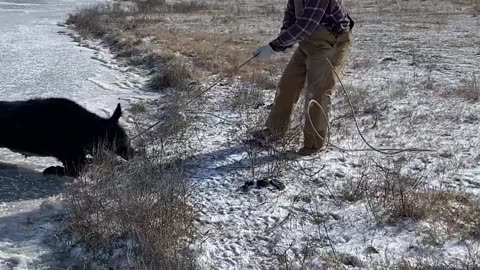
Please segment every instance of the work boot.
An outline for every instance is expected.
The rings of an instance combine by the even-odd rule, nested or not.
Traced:
[[[270,143],[278,140],[279,138],[280,140],[280,136],[276,135],[276,136],[267,128],[259,130],[257,130],[253,131],[251,134],[254,139],[262,143]]]
[[[315,155],[324,150],[323,145],[319,147],[311,147],[303,146],[302,148],[298,149],[297,154],[303,156],[311,156]]]
[[[316,154],[322,150],[322,148],[311,148],[307,147],[303,146],[305,147],[300,148],[297,153],[300,155],[305,156],[315,155]]]

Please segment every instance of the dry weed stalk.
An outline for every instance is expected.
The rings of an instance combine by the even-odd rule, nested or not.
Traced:
[[[150,150],[128,162],[121,161],[115,156],[105,151],[98,151],[84,173],[74,182],[68,186],[66,193],[67,201],[71,204],[68,220],[69,228],[75,241],[80,243],[96,257],[100,256],[104,257],[113,250],[119,250],[123,254],[130,254],[130,264],[140,269],[195,269],[193,259],[190,255],[187,246],[194,238],[193,220],[195,211],[189,202],[189,185],[181,164],[158,150]],[[118,258],[107,256],[106,264],[116,264]]]

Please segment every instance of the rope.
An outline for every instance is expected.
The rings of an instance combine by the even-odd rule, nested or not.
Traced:
[[[201,92],[200,93],[196,95],[184,104],[178,106],[183,107],[187,106],[196,100],[201,96],[212,89],[214,87],[220,83],[225,78],[234,74],[241,68],[247,64],[255,58],[258,54],[251,57],[233,70],[232,71],[232,72],[226,75],[222,76],[215,81],[211,85]],[[147,128],[131,138],[131,140],[134,140],[140,136],[144,134],[162,122],[162,120],[158,120],[160,121],[155,122]]]
[[[310,109],[313,104],[320,108],[322,113],[326,120],[327,124],[327,135],[329,138],[330,132],[330,126],[328,122],[327,114],[322,106],[314,99],[310,100],[307,107],[307,114],[308,120],[311,125],[312,126],[316,136],[327,142],[324,148],[326,149],[330,145],[344,152],[375,151],[387,155],[392,155],[407,152],[430,152],[435,151],[430,149],[412,148],[397,149],[395,148],[379,148],[375,147],[368,142],[361,131],[359,126],[354,108],[351,99],[338,74],[329,59],[326,56],[326,59],[339,82],[347,100],[352,113],[352,115],[355,125],[357,131],[363,141],[370,149],[346,149],[338,146],[332,143],[321,135],[314,125],[310,115]],[[237,67],[230,73],[224,76],[222,76],[204,90],[185,103],[180,105],[182,107],[188,106],[188,105],[220,83],[223,79],[236,73],[241,68],[258,56],[254,55]],[[144,134],[162,122],[161,119],[151,125],[147,128],[131,138],[133,140]]]
[[[355,112],[351,99],[338,74],[329,59],[325,57],[335,75],[338,80],[345,95],[352,113],[352,117],[354,121],[356,129],[358,133],[363,141],[370,149],[345,149],[333,144],[328,140],[325,148],[327,148],[329,144],[342,151],[347,152],[373,151],[379,152],[379,153],[387,155],[392,155],[399,154],[405,152],[431,152],[435,151],[430,149],[412,148],[397,149],[395,148],[377,148],[370,144],[366,139],[360,129]],[[317,136],[323,140],[325,140],[325,138],[321,136],[312,121],[310,114],[310,108],[313,103],[320,108],[327,122],[327,134],[329,134],[330,128],[327,115],[324,109],[316,100],[313,99],[309,101],[307,109],[307,115],[309,122],[312,126],[316,136]]]

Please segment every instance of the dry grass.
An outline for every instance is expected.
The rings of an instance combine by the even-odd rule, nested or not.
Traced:
[[[249,81],[264,89],[276,89],[277,85],[277,80],[271,75],[264,73],[252,73],[248,75],[247,76],[246,81]]]
[[[132,1],[136,4],[137,12],[140,14],[147,14],[154,13],[159,11],[159,8],[165,7],[167,5],[166,0],[135,0],[137,1]]]
[[[154,154],[150,152],[130,162],[120,162],[112,155],[103,153],[95,157],[85,173],[75,182],[68,187],[66,196],[71,205],[69,220],[69,226],[75,241],[82,243],[87,249],[93,252],[93,259],[97,260],[102,257],[106,257],[106,263],[112,267],[117,268],[121,262],[137,269],[195,269],[192,259],[188,256],[186,248],[188,241],[193,239],[193,209],[188,202],[188,184],[180,164],[171,163],[159,153]],[[110,254],[111,250],[121,253],[120,258]]]
[[[376,0],[375,3],[376,8],[383,12],[387,12],[398,13],[399,11],[403,13],[409,12],[410,13],[426,12],[431,13],[436,13],[440,14],[445,13],[460,13],[475,14],[476,4],[477,6],[476,0],[441,0],[433,1],[425,0],[419,1],[397,0],[390,0],[382,1]]]
[[[410,259],[404,259],[400,262],[392,266],[378,266],[372,269],[379,270],[454,270],[458,269],[469,270],[476,270],[480,269],[479,265],[480,259],[480,255],[477,243],[472,245],[467,245],[468,252],[466,256],[461,256],[461,258],[457,258],[458,261],[454,263],[447,263],[442,260],[442,258],[438,258],[433,256],[418,256],[418,258]]]
[[[185,1],[175,2],[171,4],[170,9],[172,12],[179,13],[194,13],[208,10],[213,8],[217,8],[217,7],[211,4],[209,4],[205,2],[202,2],[190,0],[189,1]]]
[[[374,160],[366,161],[361,168],[365,168],[354,178],[346,181],[337,187],[337,198],[349,202],[365,202],[369,211],[378,223],[396,224],[407,219],[416,221],[423,220],[430,221],[439,225],[446,234],[464,239],[480,240],[480,200],[473,195],[452,190],[436,189],[429,186],[427,180],[429,176],[428,172],[412,172],[407,169],[408,158],[384,158],[380,160]]]
[[[98,4],[89,7],[78,10],[72,14],[70,14],[66,21],[66,25],[74,24],[76,29],[82,35],[86,37],[90,37],[99,38],[105,35],[108,31],[108,25],[117,22],[117,20],[122,20],[127,14],[121,9],[120,5],[116,4]]]
[[[216,4],[192,1],[169,4],[162,0],[138,1],[135,12],[115,11],[111,13],[100,10],[74,14],[70,19],[85,36],[91,35],[105,39],[117,51],[117,55],[126,59],[131,63],[155,70],[155,74],[150,81],[153,88],[160,89],[173,87],[179,90],[167,94],[166,99],[152,106],[160,108],[153,112],[140,106],[134,109],[138,115],[150,114],[151,120],[163,122],[151,133],[157,133],[155,142],[163,141],[165,145],[171,144],[170,138],[184,139],[180,133],[185,134],[191,118],[180,106],[192,92],[191,80],[196,78],[192,71],[206,72],[201,75],[218,74],[251,82],[264,89],[274,89],[280,70],[273,72],[266,67],[289,55],[279,56],[266,63],[253,61],[236,73],[236,67],[247,59],[268,34],[263,28],[257,30],[262,36],[241,32],[245,29],[239,26],[247,20],[249,10],[236,0],[234,10],[223,10]],[[405,219],[430,220],[443,224],[463,237],[478,239],[479,225],[479,203],[472,197],[450,191],[433,190],[424,181],[425,177],[403,172],[404,160],[397,163],[368,164],[369,170],[358,179],[354,179],[342,187],[339,198],[350,202],[366,203],[378,222],[385,223],[400,222]],[[284,269],[311,269],[305,260],[309,260],[319,254],[312,254],[314,249],[307,245],[296,255],[287,250],[278,260]],[[263,102],[263,93],[253,87],[244,91],[237,91],[230,104],[235,111],[254,107]],[[248,155],[251,162],[251,179],[276,176],[280,168],[285,169],[285,162],[275,159],[264,172],[258,169],[256,149],[248,149]],[[355,89],[352,93],[354,106],[362,113],[374,113],[381,110],[372,100],[374,100],[366,89]],[[164,244],[157,245],[154,241],[143,241],[145,237],[137,237],[139,243],[149,247],[145,253],[170,260],[170,255],[154,254],[163,251]],[[156,174],[167,179],[177,175],[181,178],[181,170],[171,170],[162,165],[169,162],[162,161],[151,167],[160,166]],[[404,10],[412,4],[408,1],[387,1],[377,3],[398,13],[398,6]],[[205,23],[197,18],[201,16],[211,17],[209,29],[190,27],[195,20]],[[347,256],[334,256],[333,265],[338,266],[353,265]],[[353,69],[368,68],[373,62],[367,59],[353,63]],[[121,190],[132,181],[120,177],[118,181],[108,180]],[[110,231],[93,222],[92,231],[94,236]],[[305,263],[297,267],[287,259],[292,256]],[[108,237],[91,239],[85,241],[107,243]],[[131,198],[135,206],[152,207],[152,204],[137,203],[137,199]],[[90,236],[87,227],[80,227],[80,235]],[[182,23],[177,24],[180,16],[184,16],[186,28],[179,27]],[[232,33],[224,29],[237,24],[236,32]],[[434,4],[423,1],[415,4],[424,7]],[[348,105],[339,104],[350,115]],[[153,142],[147,140],[142,143],[146,148]],[[147,187],[143,193],[158,192]],[[306,168],[295,168],[303,173],[309,173]],[[468,94],[467,100],[475,100],[475,95]],[[138,226],[136,222],[128,222],[128,227]],[[428,268],[404,268],[400,265],[398,269],[432,269]],[[141,213],[133,213],[134,220],[142,219],[135,216]],[[218,22],[222,25],[218,29],[213,24]],[[118,234],[112,234],[111,240],[117,238]],[[477,90],[476,81],[473,88],[461,87]],[[119,171],[115,168],[110,167],[110,171]],[[272,3],[272,14],[276,12]],[[94,202],[100,205],[98,197]],[[178,254],[183,255],[181,247]],[[111,18],[115,13],[118,18]]]
[[[350,178],[337,188],[337,194],[338,198],[344,201],[351,202],[356,202],[364,199],[367,197],[367,193],[369,189],[369,178],[367,172],[363,170],[358,177],[354,178]]]
[[[103,4],[94,6],[84,10],[80,10],[70,15],[66,23],[73,26],[85,37],[103,38],[119,57],[126,58],[130,64],[143,66],[149,68],[159,66],[169,58],[165,59],[165,55],[184,55],[183,63],[193,63],[193,68],[228,77],[237,76],[244,80],[257,84],[262,88],[273,89],[277,86],[272,78],[277,74],[273,74],[265,68],[275,60],[264,62],[252,61],[241,69],[237,70],[238,66],[251,57],[252,52],[260,45],[258,40],[253,37],[239,33],[235,34],[222,32],[211,33],[205,32],[193,32],[182,30],[177,30],[158,14],[152,14],[152,10],[159,8],[163,10],[166,4],[162,1],[139,1],[139,11],[117,3],[109,5]],[[203,2],[188,1],[190,2],[176,2],[167,8],[170,12],[189,13],[196,13],[210,8],[219,9]],[[142,42],[141,40],[148,37],[150,41]]]
[[[404,160],[398,159],[385,164],[381,164],[375,161],[372,165],[373,169],[369,174],[371,180],[366,195],[367,204],[370,211],[378,222],[394,223],[399,220],[407,218],[418,220],[425,218],[427,214],[428,203],[420,203],[424,198],[424,194],[426,191],[425,179],[423,175],[407,174],[402,172]]]
[[[474,75],[473,73],[471,78],[462,80],[461,84],[458,86],[452,89],[443,92],[442,95],[445,98],[456,97],[472,102],[476,102],[480,101],[480,87],[478,83],[477,78],[475,74]]]
[[[264,95],[262,91],[257,89],[253,87],[241,89],[236,90],[230,102],[230,105],[233,110],[240,110],[244,111],[253,108],[257,108],[264,104]]]
[[[258,45],[257,41],[247,38],[239,34],[221,33],[183,33],[161,32],[149,32],[155,36],[155,44],[163,50],[177,52],[187,57],[196,67],[212,73],[226,75],[238,75],[247,81],[260,82],[270,88],[273,88],[274,83],[271,83],[266,75],[258,75],[266,68],[266,63],[256,61],[252,61],[240,70],[236,70],[238,66],[251,57],[251,53],[255,50]]]
[[[164,88],[173,87],[180,91],[188,88],[193,78],[192,72],[189,71],[187,66],[178,59],[177,58],[173,58],[164,65],[162,72],[155,75],[150,79],[150,86],[151,88],[159,90]]]
[[[472,75],[472,78],[469,80],[464,80],[462,84],[456,91],[459,96],[469,101],[471,101],[476,102],[480,100],[480,86],[479,86],[475,75]]]
[[[346,86],[346,90],[347,92],[356,114],[374,114],[379,112],[385,109],[384,102],[379,102],[377,98],[372,95],[368,90],[368,89],[356,87]],[[337,102],[334,106],[334,108],[342,118],[347,117],[349,118],[353,116],[349,102],[342,89],[338,85],[335,95],[339,97]]]
[[[164,13],[196,13],[213,9],[218,9],[219,7],[217,5],[205,2],[188,0],[189,1],[183,1],[168,3],[164,0],[134,0],[136,7],[136,12],[143,15],[147,14]]]

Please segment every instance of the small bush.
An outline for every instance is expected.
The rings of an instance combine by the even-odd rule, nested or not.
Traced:
[[[100,20],[100,17],[103,13],[104,5],[99,4],[99,5],[92,7],[83,9],[73,14],[70,14],[66,21],[68,25],[74,24],[83,36],[86,34],[90,34],[96,37],[101,36],[105,34],[105,29],[103,25]]]
[[[480,87],[478,84],[477,79],[475,75],[474,76],[473,74],[472,79],[463,80],[463,81],[461,85],[455,88],[444,93],[443,96],[448,98],[449,97],[453,96],[455,97],[459,97],[467,101],[476,102],[480,101]]]
[[[245,79],[257,85],[262,88],[267,89],[276,89],[277,85],[277,82],[272,77],[267,75],[263,73],[252,73]]]
[[[236,89],[234,94],[231,100],[230,105],[233,110],[245,110],[258,108],[260,105],[264,104],[264,95],[262,91],[257,89],[254,87],[247,87],[249,88]]]
[[[190,81],[193,77],[189,70],[188,70],[186,65],[182,63],[177,59],[172,59],[166,63],[162,73],[156,75],[152,77],[150,81],[150,85],[153,89],[157,89],[157,90],[169,87],[174,87],[180,90],[188,88]]]
[[[120,3],[113,3],[111,4],[99,4],[85,8],[79,10],[69,15],[66,21],[66,25],[75,25],[75,28],[82,36],[87,37],[91,36],[95,38],[101,37],[107,33],[107,28],[110,21],[114,21],[125,20],[127,14],[126,10],[121,7]]]
[[[426,171],[413,171],[408,169],[409,159],[404,157],[396,158],[385,158],[381,160],[365,160],[360,168],[364,168],[360,175],[339,185],[336,189],[337,197],[343,201],[354,202],[365,202],[369,211],[377,222],[391,224],[407,219],[416,221],[424,220],[443,225],[444,231],[447,235],[454,235],[463,239],[480,239],[480,200],[471,194],[448,190],[441,190],[430,187],[426,181],[431,175]]]
[[[367,201],[370,211],[379,222],[394,223],[399,220],[407,218],[418,220],[425,218],[427,216],[427,212],[429,205],[424,200],[428,199],[424,197],[424,187],[421,179],[398,174],[394,172],[385,172],[382,177],[384,179],[376,179],[380,182],[369,191]]]
[[[387,158],[380,160],[371,159],[363,161],[361,168],[364,168],[355,179],[348,181],[337,189],[340,200],[341,199],[353,202],[360,200],[365,200],[367,206],[370,211],[376,220],[381,223],[392,223],[407,218],[418,220],[428,217],[429,202],[430,196],[425,196],[429,190],[425,184],[426,174],[419,172],[411,172],[407,167],[409,160],[405,157],[398,158]]]
[[[191,1],[182,1],[173,3],[170,8],[172,12],[179,13],[194,13],[196,12],[208,10],[210,7],[207,3],[190,0]]]
[[[180,164],[168,162],[158,154],[146,154],[128,162],[119,162],[113,155],[102,153],[95,157],[85,173],[75,182],[69,186],[66,195],[71,205],[69,224],[75,240],[81,243],[94,254],[96,260],[101,257],[106,257],[106,264],[115,264],[117,269],[119,261],[126,260],[129,254],[129,265],[142,269],[194,269],[193,263],[186,254],[187,241],[192,238],[193,226],[193,209],[188,203],[188,187],[184,173]],[[117,258],[113,255],[109,255],[112,250],[125,256]]]
[[[393,160],[388,159],[383,163],[376,162],[367,176],[369,179],[368,183],[363,185],[368,186],[364,196],[370,211],[378,222],[385,223],[394,223],[405,219],[420,220],[428,220],[448,224],[448,227],[460,229],[467,223],[474,227],[476,226],[471,217],[475,216],[472,211],[478,203],[473,200],[466,194],[445,190],[438,190],[428,186],[426,181],[428,174],[425,172],[412,172],[407,169],[408,159],[402,158]]]
[[[370,93],[367,89],[363,88],[347,87],[346,91],[354,109],[356,114],[361,113],[368,114],[377,112],[381,110],[379,106],[375,101],[375,99]],[[341,113],[343,113],[344,117],[352,117],[352,109],[348,100],[343,90],[340,85],[335,94],[341,97],[336,105]]]
[[[463,85],[458,89],[456,90],[458,91],[460,96],[467,100],[471,101],[476,102],[480,100],[480,88],[477,82],[476,76],[474,75],[473,75],[471,80],[465,80],[463,81]]]
[[[480,15],[480,4],[477,0],[474,4],[474,5],[473,9],[476,15]]]
[[[139,13],[143,14],[147,14],[151,13],[156,12],[158,8],[164,7],[166,5],[166,1],[164,0],[135,0],[138,10]]]
[[[337,188],[337,192],[339,199],[350,202],[355,202],[366,198],[369,184],[369,180],[365,172],[361,173],[360,177],[350,179],[345,182]]]

